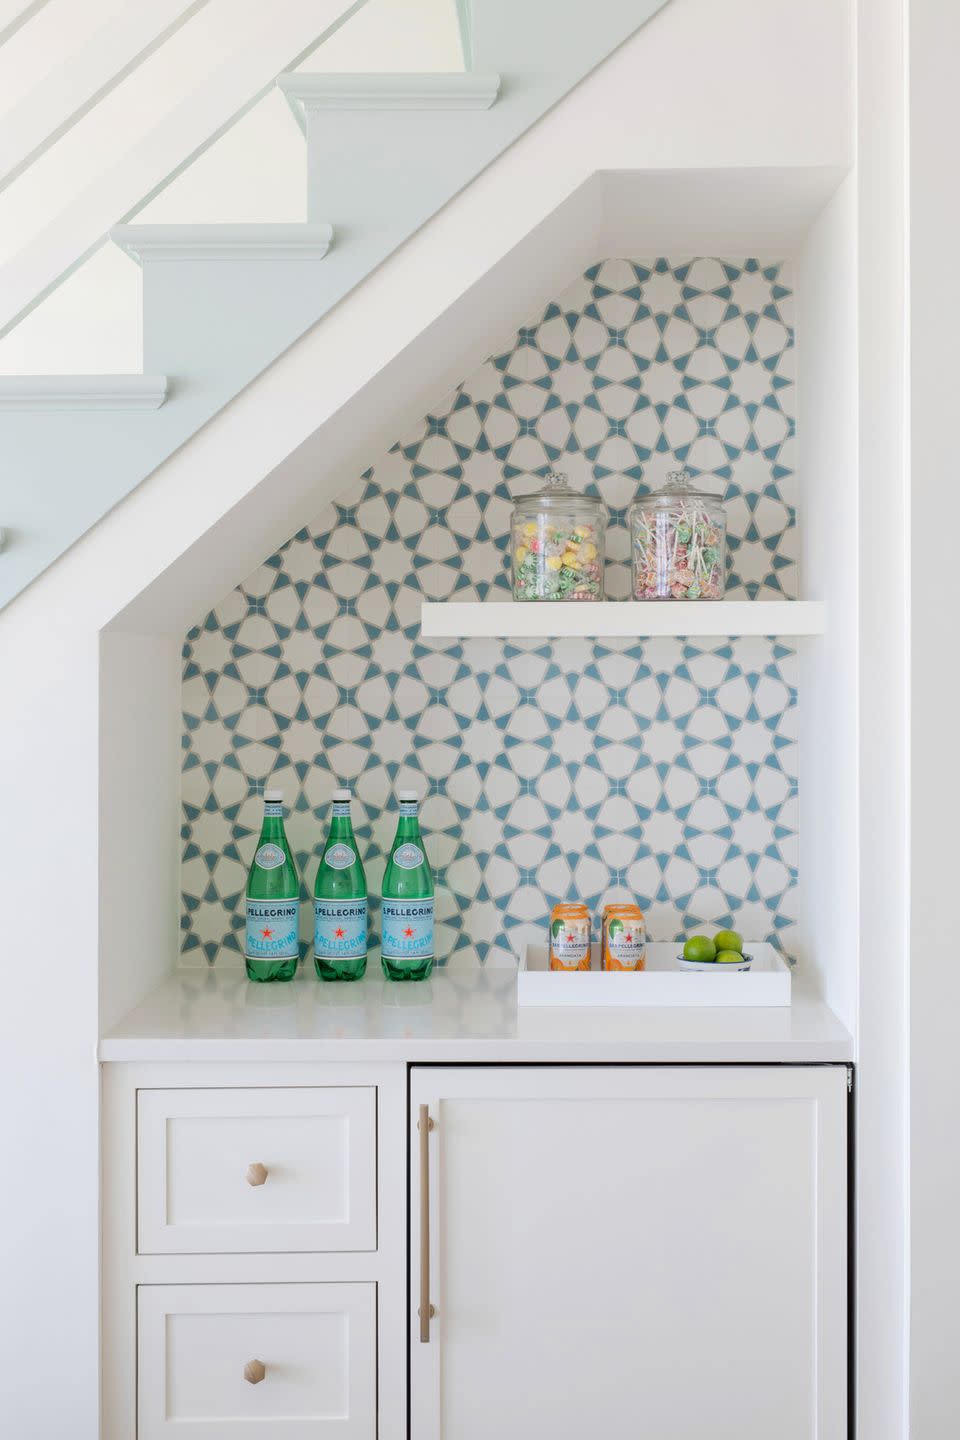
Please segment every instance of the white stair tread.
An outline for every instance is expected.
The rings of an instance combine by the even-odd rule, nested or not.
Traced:
[[[305,110],[485,110],[492,106],[499,93],[500,77],[497,73],[464,72],[409,74],[326,74],[290,72],[279,77],[277,82],[302,126]]]
[[[168,380],[165,375],[78,375],[0,376],[0,410],[155,410],[162,406],[167,394]]]
[[[147,260],[320,259],[326,254],[333,237],[333,227],[326,223],[257,223],[253,224],[128,224],[115,226],[110,232],[110,239],[141,265]]]

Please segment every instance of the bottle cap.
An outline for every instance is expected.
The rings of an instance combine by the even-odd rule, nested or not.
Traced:
[[[342,787],[334,790],[332,798],[334,802],[349,802],[351,798],[351,789]]]
[[[416,802],[419,798],[415,790],[406,789],[398,791],[398,798],[399,802],[404,803]]]
[[[269,789],[264,791],[264,801],[267,803],[282,803],[284,796],[284,792],[280,789]]]

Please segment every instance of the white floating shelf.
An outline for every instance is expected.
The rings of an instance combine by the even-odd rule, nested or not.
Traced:
[[[423,602],[421,610],[421,631],[424,637],[449,638],[495,637],[624,637],[693,636],[716,637],[757,635],[792,636],[823,634],[825,626],[824,604],[817,601],[672,601],[508,602]]]

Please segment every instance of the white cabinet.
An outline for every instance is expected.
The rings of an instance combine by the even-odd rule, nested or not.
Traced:
[[[150,1063],[107,1066],[103,1077],[102,1342],[102,1440],[286,1440],[407,1440],[407,1065],[368,1063]]]
[[[411,1085],[411,1440],[527,1440],[534,1434],[557,1440],[650,1436],[661,1440],[842,1440],[846,1435],[847,1334],[846,1071],[841,1067],[467,1067],[414,1067]],[[418,1305],[423,1280],[435,1313],[422,1340]],[[423,1106],[433,1128],[417,1130]]]
[[[149,1089],[138,1094],[138,1246],[140,1253],[210,1253],[360,1250],[376,1249],[376,1090],[372,1087],[317,1087],[262,1089]]]
[[[240,1433],[249,1440],[283,1440],[287,1437],[315,1440],[374,1440],[376,1428],[376,1390],[375,1285],[369,1284],[144,1285],[138,1293],[139,1361],[138,1440],[234,1440]]]
[[[105,1078],[103,1440],[283,1440],[286,1436],[336,1440],[636,1440],[846,1440],[847,1334],[847,1072],[843,1065],[310,1064],[113,1066]],[[420,1340],[421,1258],[433,1314]],[[421,1105],[435,1128],[417,1131]]]

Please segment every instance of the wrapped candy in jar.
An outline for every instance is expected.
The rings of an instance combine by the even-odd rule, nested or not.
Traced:
[[[605,510],[600,499],[574,492],[562,474],[551,474],[541,490],[518,498],[512,515],[511,536],[513,595],[516,601],[561,600],[592,601],[604,599]]]
[[[718,496],[693,488],[686,470],[669,472],[666,487],[637,500],[630,511],[633,570],[633,591],[635,599],[717,600],[723,597],[725,585],[726,545],[726,515],[723,503]]]

